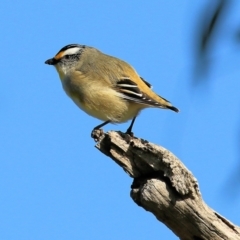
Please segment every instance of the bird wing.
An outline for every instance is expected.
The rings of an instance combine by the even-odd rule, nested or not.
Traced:
[[[117,81],[116,86],[116,90],[118,94],[121,98],[126,99],[133,102],[150,106],[155,107],[165,108],[167,107],[163,106],[145,93],[144,93],[139,89],[138,85],[129,78],[122,78],[121,80]],[[144,82],[148,87],[151,86],[151,85],[144,80]]]

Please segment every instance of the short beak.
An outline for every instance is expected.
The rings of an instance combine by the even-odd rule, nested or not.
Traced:
[[[51,65],[55,65],[57,62],[58,61],[54,58],[52,58],[47,60],[46,59],[45,64]]]

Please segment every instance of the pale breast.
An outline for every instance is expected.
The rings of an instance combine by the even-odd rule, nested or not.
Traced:
[[[117,123],[125,122],[131,119],[137,115],[141,109],[145,107],[144,105],[137,104],[126,100],[118,96],[117,95],[115,90],[105,85],[99,84],[99,82],[97,81],[81,78],[81,85],[72,75],[71,79],[66,76],[62,81],[62,85],[64,89],[67,94],[74,102],[78,107],[88,114],[103,121],[109,121]]]

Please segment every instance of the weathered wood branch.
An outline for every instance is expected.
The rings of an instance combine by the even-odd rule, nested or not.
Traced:
[[[148,141],[130,136],[124,133],[111,131],[104,134],[102,130],[96,130],[92,132],[92,137],[97,141],[96,148],[111,158],[120,166],[134,179],[131,188],[131,196],[134,202],[146,210],[152,212],[156,217],[160,221],[173,231],[180,239],[189,240],[212,240],[225,239],[240,240],[240,228],[236,226],[206,205],[201,196],[196,178],[192,174],[183,164],[181,161],[170,152],[162,147],[148,142]]]

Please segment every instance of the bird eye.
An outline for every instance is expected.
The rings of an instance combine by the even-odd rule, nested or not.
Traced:
[[[70,59],[70,55],[65,55],[65,59]]]

